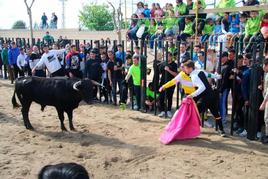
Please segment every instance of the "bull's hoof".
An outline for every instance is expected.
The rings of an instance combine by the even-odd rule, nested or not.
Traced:
[[[31,126],[26,126],[26,129],[33,131],[34,131],[34,128]]]
[[[64,132],[67,132],[67,129],[64,127],[63,127],[60,129]]]
[[[76,130],[74,127],[70,127],[70,130],[75,132]]]
[[[21,107],[19,104],[15,104],[14,106],[13,104],[13,109]]]

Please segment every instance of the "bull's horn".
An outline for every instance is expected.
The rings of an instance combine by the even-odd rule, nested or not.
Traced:
[[[80,85],[81,85],[81,81],[79,81],[73,84],[73,89],[77,91],[78,91],[80,90],[76,87]]]
[[[94,85],[104,87],[103,85],[94,80],[91,80],[91,81]]]

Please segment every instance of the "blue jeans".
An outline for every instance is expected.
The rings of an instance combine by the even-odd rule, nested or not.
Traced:
[[[210,36],[207,34],[203,35],[201,38],[201,42],[204,43]]]
[[[154,34],[150,36],[150,49],[153,49],[154,45],[154,40],[157,39],[157,43],[158,49],[161,49],[162,48],[162,44],[163,36],[162,34]]]
[[[222,120],[223,124],[224,123],[226,122],[226,110],[227,112],[226,105],[228,97],[228,96],[230,89],[224,89],[224,90],[220,96],[220,105],[219,103],[220,107],[220,113]]]
[[[121,98],[122,96],[121,95],[122,83],[121,83],[123,79],[119,79],[115,78],[116,79],[112,79],[112,87],[113,101],[116,105],[117,103],[117,84],[119,88],[120,100],[121,102]]]
[[[212,47],[216,47],[217,41],[217,37],[219,36],[215,35],[211,35],[210,37],[209,35],[209,45]]]
[[[139,110],[141,107],[141,87],[139,86],[134,85],[133,88],[134,86],[134,93],[135,95],[138,108]]]
[[[138,30],[137,26],[134,27],[128,32],[128,36],[130,40],[138,40],[137,36],[136,35],[137,30]]]

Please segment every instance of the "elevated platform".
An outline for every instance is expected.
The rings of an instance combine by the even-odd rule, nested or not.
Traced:
[[[117,35],[116,31],[97,31],[83,30],[79,31],[78,29],[49,29],[45,30],[34,30],[34,38],[38,38],[42,39],[45,34],[48,30],[52,36],[56,39],[58,39],[61,35],[64,39],[65,35],[68,39],[85,40],[100,40],[102,37],[104,40],[109,37],[112,41],[117,39]],[[22,29],[20,30],[8,29],[6,30],[0,30],[0,37],[13,38],[21,37],[22,38],[30,38],[30,30],[28,29]],[[125,37],[125,35],[126,31],[124,29],[122,32],[122,36]]]

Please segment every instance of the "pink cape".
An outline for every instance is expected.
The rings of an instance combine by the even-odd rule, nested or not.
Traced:
[[[196,137],[200,135],[200,116],[194,101],[190,98],[185,98],[182,103],[179,109],[176,111],[171,120],[165,128],[164,132],[161,134],[160,139],[161,143],[166,144],[168,144],[174,140],[178,140],[191,139]]]

